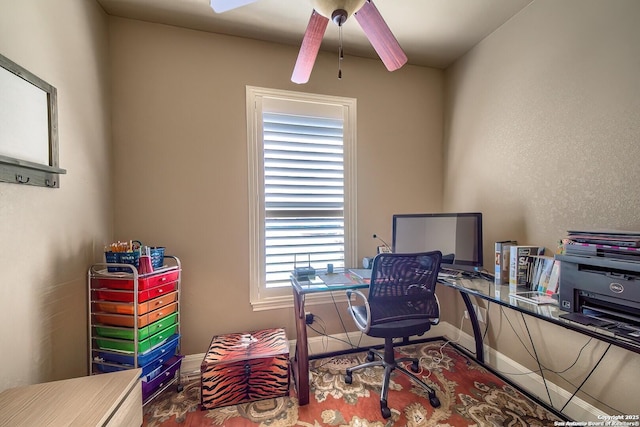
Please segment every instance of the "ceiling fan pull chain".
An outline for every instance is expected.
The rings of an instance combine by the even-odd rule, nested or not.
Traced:
[[[341,67],[342,61],[344,58],[343,51],[342,30],[342,26],[343,25],[339,24],[339,38],[338,59],[338,79],[342,79],[342,72]]]

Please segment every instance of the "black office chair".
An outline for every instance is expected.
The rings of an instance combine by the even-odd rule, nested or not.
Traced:
[[[391,373],[396,369],[408,376],[427,391],[430,403],[435,409],[441,405],[434,390],[402,366],[401,362],[412,362],[411,369],[414,373],[419,371],[419,360],[415,358],[394,358],[393,339],[423,334],[439,321],[439,304],[435,294],[435,287],[442,256],[440,251],[413,254],[381,253],[374,258],[368,298],[358,290],[347,290],[349,310],[358,328],[367,335],[385,339],[384,354],[370,348],[367,356],[367,363],[346,369],[345,383],[352,384],[352,371],[373,366],[383,366],[385,370],[380,398],[381,411],[383,418],[390,418],[391,412],[386,404]],[[361,300],[363,305],[352,305],[351,295],[357,295],[356,301]],[[376,356],[381,359],[374,362]]]

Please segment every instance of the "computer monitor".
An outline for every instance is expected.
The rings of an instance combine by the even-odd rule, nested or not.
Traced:
[[[442,252],[443,256],[442,263],[449,268],[471,271],[483,270],[482,213],[424,213],[422,214],[397,214],[393,216],[392,251],[399,253],[411,253],[438,250]]]

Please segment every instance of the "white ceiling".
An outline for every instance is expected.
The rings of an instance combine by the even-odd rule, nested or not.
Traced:
[[[375,0],[375,4],[407,55],[409,63],[417,65],[445,68],[534,0]],[[200,30],[300,46],[312,10],[309,0],[259,0],[252,4],[217,15],[209,6],[209,0],[97,0],[108,14],[118,16]],[[343,27],[343,43],[345,55],[353,55],[373,58],[377,56],[354,18],[347,20]],[[323,40],[322,50],[337,51],[338,41],[338,28],[330,22]]]

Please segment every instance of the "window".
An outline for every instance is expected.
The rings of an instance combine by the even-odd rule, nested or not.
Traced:
[[[251,302],[255,310],[291,306],[292,300],[289,276],[294,267],[310,265],[315,268],[325,268],[330,262],[336,268],[355,264],[355,209],[356,205],[355,172],[355,129],[356,103],[355,99],[251,87],[247,87],[247,107],[249,162],[250,254],[250,289]]]

